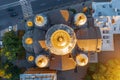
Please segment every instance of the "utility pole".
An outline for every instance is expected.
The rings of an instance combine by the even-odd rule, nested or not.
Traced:
[[[33,16],[33,12],[32,7],[30,1],[31,0],[21,0],[19,1],[22,8],[22,12],[23,12],[24,19],[26,19]]]

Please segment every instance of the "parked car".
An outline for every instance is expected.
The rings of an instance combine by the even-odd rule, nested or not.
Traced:
[[[16,12],[11,12],[10,15],[10,17],[14,17],[18,16],[18,13]]]
[[[0,48],[4,47],[3,46],[3,42],[1,40],[0,42]]]
[[[13,27],[11,26],[9,26],[8,29],[8,31],[12,31]]]
[[[7,11],[10,12],[14,11],[14,8],[8,8]]]

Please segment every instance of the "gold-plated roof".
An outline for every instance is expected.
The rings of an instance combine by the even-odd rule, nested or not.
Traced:
[[[42,68],[47,66],[49,61],[48,57],[47,57],[43,55],[39,55],[39,57],[38,55],[35,61],[35,62],[38,67]]]
[[[70,53],[75,46],[76,42],[76,36],[73,29],[70,27],[66,25],[62,24],[59,24],[55,25],[50,28],[49,29],[46,34],[45,39],[46,37],[46,45],[50,51],[52,53],[56,55],[65,55]]]
[[[65,48],[66,47],[70,44],[70,36],[66,31],[62,30],[58,30],[54,32],[51,37],[51,42],[54,48],[61,49]]]
[[[33,61],[34,59],[34,55],[33,57],[32,55],[28,57],[28,61]]]
[[[80,26],[85,24],[87,20],[87,19],[86,15],[82,13],[79,13],[75,15],[74,19],[74,23],[76,26]]]
[[[33,39],[31,38],[26,38],[25,41],[25,43],[29,45],[33,43]]]
[[[84,7],[82,12],[85,12],[83,13],[87,12],[88,8],[89,7]]]
[[[33,22],[31,21],[27,21],[27,25],[28,27],[32,27],[33,26]]]
[[[36,18],[35,18],[37,23],[38,23],[42,24],[44,20],[43,16],[36,16]]]
[[[83,66],[87,65],[88,61],[88,57],[84,54],[80,54],[76,56],[76,61],[79,66]]]
[[[34,20],[36,25],[39,26],[44,26],[47,22],[47,18],[45,16],[41,15],[37,15],[35,16],[35,20]]]

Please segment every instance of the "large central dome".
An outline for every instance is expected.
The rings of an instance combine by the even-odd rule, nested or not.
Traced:
[[[54,47],[59,49],[63,49],[68,46],[69,46],[70,40],[70,36],[66,31],[62,30],[58,30],[54,32],[51,37],[51,43],[53,46]]]
[[[46,36],[46,44],[47,46],[53,54],[60,55],[64,55],[70,53],[74,47],[76,43],[76,37],[74,32],[73,29],[68,26],[63,24],[58,24],[60,25],[55,25],[53,26],[47,31]]]

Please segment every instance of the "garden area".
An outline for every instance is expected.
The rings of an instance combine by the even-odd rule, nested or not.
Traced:
[[[120,60],[118,59],[112,59],[108,61],[107,60],[106,64],[102,63],[93,63],[89,64],[88,71],[87,69],[87,74],[85,78],[85,80],[120,80],[120,73],[119,75],[120,71]]]
[[[19,80],[19,74],[24,72],[24,69],[20,68],[13,63],[17,60],[19,60],[25,58],[25,51],[22,45],[22,35],[24,35],[24,31],[21,31],[17,33],[13,31],[8,31],[10,32],[6,32],[3,37],[2,42],[3,40],[3,46],[0,50],[0,59],[1,57],[0,62],[0,80],[4,79],[9,80]]]

